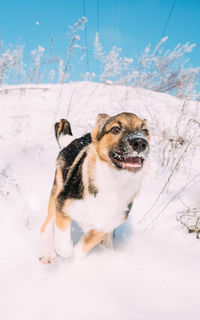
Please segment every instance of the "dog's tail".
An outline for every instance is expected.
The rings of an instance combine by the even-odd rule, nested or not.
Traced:
[[[65,147],[74,139],[72,135],[72,132],[70,124],[66,119],[61,119],[60,121],[55,123],[54,127],[56,139],[58,143],[58,144],[61,149]]]

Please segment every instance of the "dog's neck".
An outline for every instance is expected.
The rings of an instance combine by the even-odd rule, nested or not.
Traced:
[[[143,176],[143,170],[137,173],[131,173],[127,171],[123,170],[119,170],[112,165],[110,166],[107,162],[100,159],[94,147],[92,144],[89,150],[89,154],[87,166],[89,171],[88,178],[91,181],[95,181],[96,186],[97,190],[101,190],[108,193],[108,197],[110,192],[117,192],[120,196],[124,194],[128,198],[132,197],[136,192],[139,192]]]

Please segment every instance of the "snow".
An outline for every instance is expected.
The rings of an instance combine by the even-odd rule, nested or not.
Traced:
[[[152,319],[195,320],[200,318],[199,300],[200,296],[200,243],[193,234],[188,234],[176,219],[176,214],[184,207],[177,198],[171,202],[155,223],[150,223],[189,179],[199,172],[199,151],[195,153],[191,164],[186,162],[177,173],[170,186],[164,192],[147,217],[140,222],[161,190],[169,175],[170,170],[161,171],[158,148],[160,128],[175,130],[177,108],[182,102],[174,97],[142,89],[130,88],[86,82],[81,82],[62,85],[45,85],[1,86],[0,91],[1,110],[0,141],[1,156],[0,161],[0,241],[1,245],[0,266],[0,319],[6,320],[17,319],[61,319],[84,319],[88,320],[109,319],[122,320]],[[53,123],[61,118],[68,118],[76,136],[85,133],[94,125],[97,113],[117,114],[122,111],[130,111],[148,119],[152,134],[151,165],[144,180],[142,190],[131,211],[128,221],[115,231],[114,250],[105,249],[101,246],[97,247],[83,261],[77,261],[72,258],[58,258],[54,265],[44,266],[38,260],[40,248],[40,227],[46,215],[48,199],[54,176],[55,160],[59,149],[54,138]],[[182,197],[188,205],[199,206],[199,177],[183,192]],[[75,244],[82,233],[77,225],[73,224],[72,237]],[[193,117],[199,104],[195,102],[188,102],[189,118]]]

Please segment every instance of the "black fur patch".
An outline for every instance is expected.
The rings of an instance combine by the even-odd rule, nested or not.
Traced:
[[[86,150],[82,155],[78,162],[73,166],[73,164],[77,157],[84,147],[88,146],[92,141],[90,132],[84,136],[80,138],[73,140],[68,146],[61,150],[58,157],[58,162],[60,159],[62,164],[61,168],[63,177],[64,185],[64,189],[60,193],[57,198],[57,204],[61,210],[65,200],[70,199],[82,199],[83,195],[84,189],[82,178],[82,166],[86,156],[87,156]],[[69,175],[69,172],[71,165],[73,168]]]
[[[92,142],[91,135],[90,133],[87,134],[79,138],[72,141],[68,146],[61,150],[61,151],[58,156],[58,159],[62,159],[63,167],[62,166],[63,179],[65,182],[68,172],[69,168],[73,163],[77,156],[83,148],[90,144]]]
[[[72,172],[70,172],[70,176],[68,177],[67,178],[65,182],[63,191],[61,191],[57,198],[57,204],[59,205],[59,209],[63,209],[62,208],[66,199],[82,199],[83,197],[84,188],[83,184],[82,175],[82,169],[83,163],[88,152],[84,152],[82,156],[73,168]]]

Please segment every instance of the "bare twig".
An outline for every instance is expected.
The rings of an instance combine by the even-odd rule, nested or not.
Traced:
[[[190,145],[192,140],[194,137],[196,133],[197,132],[195,132],[190,140],[187,145],[180,157],[176,163],[169,176],[167,180],[162,189],[158,195],[149,209],[145,215],[140,219],[139,223],[142,223],[147,216],[149,216],[149,215],[156,204],[160,198],[160,197],[166,188],[170,181],[174,173],[178,167],[180,163],[187,151]]]
[[[162,209],[154,219],[147,225],[143,231],[143,233],[156,221],[167,208],[180,194],[182,192],[191,185],[198,176],[200,176],[200,173],[199,173],[196,175],[184,186],[174,195]],[[140,221],[139,222],[140,224]]]
[[[77,109],[79,110],[75,113],[74,118],[75,118],[80,114],[82,114],[81,111],[85,110],[86,106],[91,98],[92,97],[99,86],[99,84],[97,84],[90,94],[88,98],[83,104],[80,109]]]
[[[139,223],[142,223],[146,218],[148,216],[151,214],[152,210],[160,198],[160,197],[168,185],[174,173],[177,169],[179,167],[180,163],[184,156],[187,152],[193,140],[197,134],[197,132],[198,131],[194,130],[193,134],[184,150],[176,163],[169,176],[167,180],[162,189],[147,212],[139,221]],[[145,230],[160,216],[163,211],[162,209],[161,212],[157,215],[147,227]],[[200,123],[197,121],[193,119],[188,120],[188,124],[192,122],[198,125],[198,127],[200,127]],[[187,183],[186,186],[188,185]]]
[[[190,208],[184,211],[179,212],[178,216],[177,217],[177,221],[178,221],[187,229],[189,233],[196,233],[196,238],[199,239],[200,229],[200,207],[196,207],[198,208]]]

